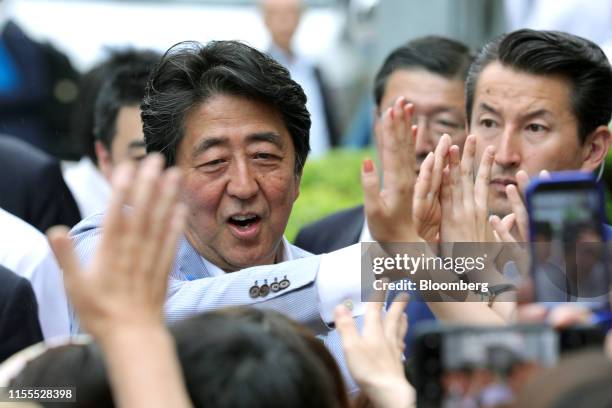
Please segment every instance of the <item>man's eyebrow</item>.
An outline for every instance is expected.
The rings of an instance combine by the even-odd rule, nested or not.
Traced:
[[[499,111],[494,108],[491,106],[485,103],[481,103],[480,106],[482,109],[490,113],[497,115],[499,115]]]
[[[215,146],[227,144],[228,143],[228,139],[224,137],[209,137],[211,138],[206,138],[201,141],[196,145],[191,154],[192,158],[195,158],[207,150]]]
[[[128,149],[135,149],[137,148],[146,147],[144,140],[133,140],[135,141],[131,141],[128,145]]]
[[[534,111],[525,113],[524,115],[521,115],[524,121],[525,120],[534,119],[534,118],[542,116],[546,116],[551,114],[549,110],[543,109],[539,109]]]
[[[272,132],[262,132],[260,133],[256,133],[252,134],[247,137],[247,142],[251,143],[254,142],[266,142],[271,143],[275,145],[281,149],[285,146],[283,139],[279,134]]]
[[[453,113],[459,114],[463,113],[461,112],[462,111],[455,108],[446,106],[442,106],[431,110],[428,114],[432,116],[444,113],[448,113],[455,114]]]

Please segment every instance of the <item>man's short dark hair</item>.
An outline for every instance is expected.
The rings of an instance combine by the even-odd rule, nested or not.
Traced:
[[[106,148],[110,151],[114,137],[116,133],[116,123],[120,108],[134,106],[139,107],[144,96],[148,79],[154,65],[150,63],[142,62],[140,63],[132,63],[119,67],[103,85],[97,98],[94,113],[94,135],[97,140],[101,141]]]
[[[410,41],[394,50],[386,59],[377,74],[374,83],[374,97],[377,105],[379,105],[383,97],[388,79],[395,71],[400,70],[421,69],[448,79],[459,79],[464,81],[473,58],[468,47],[457,41],[438,36],[427,36]]]
[[[97,157],[95,152],[94,143],[95,139],[94,132],[94,113],[96,101],[101,88],[106,80],[115,72],[122,67],[135,64],[146,63],[153,65],[159,60],[160,56],[157,52],[149,50],[138,50],[131,48],[126,49],[111,49],[107,58],[93,67],[82,76],[79,82],[79,93],[76,105],[78,108],[73,113],[71,121],[71,133],[79,139],[83,156],[88,156],[93,162],[97,164]]]
[[[306,108],[306,97],[301,87],[291,79],[288,70],[268,56],[242,43],[234,41],[214,41],[205,45],[195,42],[182,42],[170,48],[152,74],[142,106],[142,115],[147,152],[158,151],[164,155],[169,166],[175,164],[178,147],[184,136],[186,115],[195,107],[216,95],[222,94],[248,98],[271,106],[279,113],[292,139],[296,156],[295,173],[300,175],[309,150],[310,116]]]
[[[581,142],[600,125],[609,125],[612,113],[612,71],[609,61],[599,46],[586,39],[563,32],[523,29],[502,36],[485,45],[470,68],[466,84],[466,107],[468,124],[471,119],[476,88],[478,79],[483,70],[491,63],[497,61],[506,67],[530,74],[546,76],[556,76],[566,79],[571,86],[571,104],[578,123],[578,134]]]

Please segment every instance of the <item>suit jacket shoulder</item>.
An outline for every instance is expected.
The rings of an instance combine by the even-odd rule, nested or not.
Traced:
[[[80,219],[80,213],[73,197],[64,181],[58,161],[45,153],[26,143],[6,135],[0,135],[0,189],[0,207],[17,216],[44,233],[47,229],[55,225],[61,225],[74,226]]]
[[[37,305],[35,296],[31,286],[27,280],[18,276],[12,272],[5,268],[0,266],[0,363],[15,353],[35,343],[42,341],[42,334],[37,313]]]
[[[337,212],[302,228],[299,232],[295,241],[295,245],[305,250],[315,254],[319,254],[331,252],[359,242],[360,235],[364,224],[365,218],[363,205],[359,206]]]

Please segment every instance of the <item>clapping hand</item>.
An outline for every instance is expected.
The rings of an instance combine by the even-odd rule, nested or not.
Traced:
[[[459,148],[453,145],[449,150],[449,162],[448,169],[444,171],[440,197],[443,215],[440,230],[440,240],[447,243],[458,242],[494,242],[492,231],[488,224],[488,193],[491,169],[495,151],[493,146],[487,147],[483,153],[475,180],[473,175],[475,152],[475,136],[469,135],[466,140],[462,157],[459,161]]]
[[[438,143],[433,153],[429,153],[421,165],[419,175],[416,181],[413,203],[414,216],[419,236],[428,242],[437,242],[439,238],[439,233],[442,214],[439,195],[442,181],[443,170],[447,166],[449,149],[451,145],[451,139],[449,135],[444,134]]]
[[[406,98],[398,98],[393,107],[388,109],[383,115],[381,126],[377,128],[379,132],[380,150],[384,188],[381,191],[379,180],[372,161],[367,159],[363,165],[362,176],[365,210],[369,229],[373,238],[380,243],[405,242],[415,242],[422,241],[418,235],[412,213],[413,195],[416,176],[414,169],[416,161],[414,149],[414,140],[412,129],[412,123],[413,105],[407,103]]]

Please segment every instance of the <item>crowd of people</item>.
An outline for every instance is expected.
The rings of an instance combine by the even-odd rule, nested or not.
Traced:
[[[66,400],[84,407],[271,407],[478,407],[520,407],[611,406],[612,398],[606,387],[612,379],[612,343],[603,341],[612,317],[610,310],[593,310],[578,302],[549,305],[533,302],[529,266],[529,213],[523,198],[530,179],[565,170],[598,173],[611,145],[612,68],[601,48],[589,40],[563,32],[523,29],[503,34],[475,52],[456,40],[433,35],[413,39],[394,49],[379,68],[372,87],[374,100],[373,125],[376,159],[365,159],[361,171],[364,205],[338,212],[303,228],[293,244],[283,237],[310,150],[318,154],[338,143],[329,121],[325,122],[323,88],[315,86],[318,96],[307,95],[301,83],[316,84],[317,70],[294,55],[290,46],[296,2],[268,0],[262,6],[271,30],[278,29],[277,44],[265,53],[239,41],[181,42],[160,55],[150,50],[117,51],[81,77],[73,130],[86,147],[79,162],[62,170],[55,159],[18,139],[0,136],[0,192],[0,295],[0,403],[50,406]],[[407,276],[394,268],[379,274],[366,266],[371,255],[454,259],[458,242],[486,252],[483,271],[417,267]],[[371,291],[371,281],[416,282],[433,279],[453,286],[452,290]],[[314,144],[311,128],[327,136]],[[476,290],[459,283],[486,282]]]

